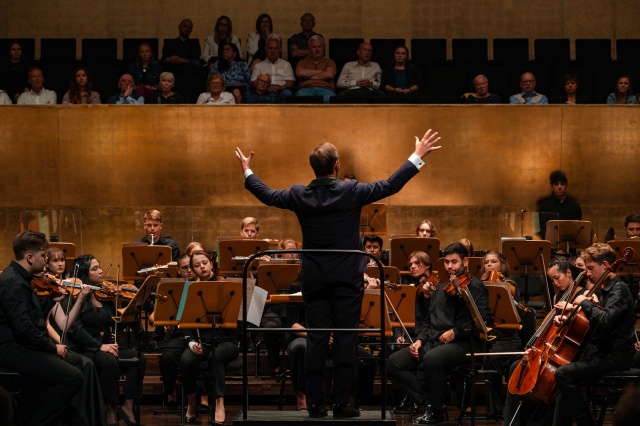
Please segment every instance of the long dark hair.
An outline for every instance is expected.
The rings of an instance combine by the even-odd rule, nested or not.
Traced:
[[[76,74],[80,71],[84,71],[87,76],[87,82],[85,86],[86,91],[88,96],[91,96],[92,90],[92,78],[91,74],[87,68],[83,67],[78,67],[73,71],[70,82],[69,87],[69,101],[74,104],[81,104],[82,100],[80,94],[80,88],[76,81]]]
[[[231,63],[222,57],[220,57],[218,61],[218,70],[222,72],[228,71],[231,67]],[[233,43],[229,42],[228,42],[223,45],[223,48],[228,45],[234,52],[234,61],[240,60],[238,47]]]
[[[261,20],[266,17],[268,17],[270,21],[270,23],[269,32],[272,33],[273,31],[273,21],[269,14],[265,13],[261,13],[258,17],[256,21],[256,31],[259,35],[260,33],[260,28]]]
[[[224,15],[221,15],[217,20],[215,25],[214,28],[214,40],[217,44],[220,40],[219,35],[218,28],[220,24],[223,19],[227,21],[228,25],[228,30],[226,38],[227,40],[231,40],[233,34],[232,29],[232,24],[231,20],[228,16]]]

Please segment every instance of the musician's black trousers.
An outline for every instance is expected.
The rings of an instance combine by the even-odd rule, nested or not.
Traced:
[[[570,425],[573,418],[591,415],[586,401],[582,395],[580,387],[593,381],[602,375],[612,371],[628,370],[631,366],[634,355],[630,352],[626,353],[616,352],[607,353],[597,352],[558,368],[555,374],[556,382],[561,392],[557,402],[554,418],[554,426]]]

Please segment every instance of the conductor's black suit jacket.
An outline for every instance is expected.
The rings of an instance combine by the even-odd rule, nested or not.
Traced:
[[[245,187],[264,204],[290,210],[296,214],[302,229],[304,249],[325,249],[364,250],[359,231],[361,207],[397,193],[420,170],[408,159],[389,179],[368,183],[364,183],[353,180],[347,181],[331,178],[321,178],[313,180],[308,186],[294,185],[288,190],[273,190],[268,187],[253,173],[245,179]],[[308,254],[302,257],[302,281],[309,283],[323,283],[352,280],[363,274],[366,269],[366,258],[361,255],[335,254]]]

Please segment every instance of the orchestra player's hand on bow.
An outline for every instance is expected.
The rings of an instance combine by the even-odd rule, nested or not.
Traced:
[[[413,344],[409,346],[410,354],[414,359],[420,360],[420,356],[419,352],[421,347],[422,347],[422,341],[420,340],[416,340]]]

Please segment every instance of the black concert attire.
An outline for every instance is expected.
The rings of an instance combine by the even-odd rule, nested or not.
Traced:
[[[190,65],[195,66],[201,66],[200,57],[201,49],[199,40],[190,38],[183,40],[179,37],[174,38],[176,39],[167,39],[164,44],[162,51],[162,57],[163,67],[170,69],[174,67],[184,65],[181,64],[166,63],[167,58],[174,55],[188,60]]]
[[[172,261],[178,262],[177,261],[181,254],[179,247],[177,242],[171,238],[162,236],[158,239],[155,239],[153,245],[160,246],[167,246],[171,247],[172,253]],[[134,241],[136,243],[145,243],[151,245],[151,241],[145,236]]]
[[[471,335],[472,322],[469,312],[463,298],[458,296],[448,297],[443,289],[450,281],[439,283],[429,298],[423,298],[427,313],[422,323],[416,339],[423,342],[418,359],[412,357],[409,348],[405,348],[391,355],[387,362],[387,372],[394,385],[404,391],[415,403],[420,404],[428,400],[434,410],[444,409],[444,400],[446,389],[446,373],[455,367],[469,362],[466,354],[471,351]],[[487,326],[492,326],[492,315],[488,305],[488,292],[483,283],[472,276],[468,288],[480,312],[482,319]],[[439,339],[442,334],[452,329],[455,334],[454,340],[444,345]],[[420,363],[425,377],[424,383],[415,375]]]
[[[159,367],[161,374],[163,385],[163,395],[164,401],[167,401],[167,397],[173,394],[175,389],[180,365],[180,361],[182,354],[185,350],[187,345],[184,335],[184,330],[180,330],[174,326],[165,328],[157,325],[154,332],[154,340],[164,342],[161,348],[161,355],[159,359]]]
[[[10,61],[2,62],[0,64],[0,88],[5,90],[14,105],[16,103],[15,96],[17,94],[22,94],[25,90],[30,88],[28,81],[28,71],[34,65],[29,61],[23,61],[16,63]]]
[[[83,302],[80,313],[74,324],[70,328],[67,334],[70,348],[93,360],[97,370],[104,400],[108,404],[117,404],[119,399],[118,382],[121,370],[126,373],[124,388],[125,399],[135,399],[141,397],[142,382],[146,368],[146,358],[143,353],[138,356],[138,352],[128,348],[119,347],[117,359],[113,354],[99,350],[102,345],[111,343],[111,335],[114,324],[113,318],[116,314],[115,308],[111,302],[100,302],[102,307],[93,306],[88,297]],[[139,362],[127,362],[119,363],[119,359],[131,359],[139,357]],[[69,299],[67,299],[60,304],[65,309]]]
[[[308,186],[295,185],[285,190],[270,190],[249,168],[245,172],[245,187],[264,204],[290,210],[296,214],[302,229],[304,249],[364,250],[359,231],[361,207],[397,193],[419,170],[425,162],[413,154],[389,179],[370,183],[362,183],[356,180],[346,181],[328,177],[314,179]],[[309,328],[357,328],[364,291],[363,278],[367,263],[364,256],[338,253],[332,254],[302,254],[302,291]],[[308,332],[305,359],[306,402],[314,407],[324,404],[323,379],[330,332]],[[355,362],[356,332],[335,332],[334,337],[334,404],[347,404],[354,380]]]
[[[69,405],[69,402],[81,388],[83,380],[82,365],[82,357],[70,351],[64,360],[57,356],[56,344],[48,335],[44,317],[36,295],[30,286],[31,276],[18,262],[12,261],[0,275],[0,368],[7,368],[21,374],[29,384],[37,385],[42,391],[39,398],[31,411],[31,416],[28,420],[28,425],[56,425]]]
[[[628,287],[619,277],[615,276],[606,283],[602,290],[599,307],[589,300],[585,300],[579,303],[588,320],[593,332],[586,348],[578,360],[562,366],[557,369],[555,375],[556,381],[561,393],[559,397],[554,418],[554,425],[570,425],[572,418],[583,419],[592,416],[586,401],[582,398],[581,386],[608,372],[630,369],[632,364],[635,351],[634,344],[636,340],[634,302]],[[596,424],[592,417],[589,424]]]
[[[305,392],[304,365],[305,355],[307,344],[306,338],[295,335],[292,331],[287,340],[287,351],[290,356],[290,372],[295,391]],[[376,370],[376,363],[372,354],[359,345],[356,347],[357,369],[358,379],[357,381],[358,391],[357,395],[361,401],[371,399]],[[307,322],[305,307],[303,303],[291,303],[287,304],[286,315],[286,327],[290,328],[297,323],[305,327]],[[293,283],[289,289],[289,294],[296,293],[301,291],[300,283]],[[332,357],[332,349],[327,356]]]
[[[180,94],[174,91],[173,95],[166,97],[163,96],[161,91],[157,91],[152,95],[149,103],[156,104],[182,104],[186,103],[184,97]]]
[[[567,195],[562,203],[555,195],[551,194],[550,196],[541,200],[538,206],[538,212],[540,212],[540,231],[543,238],[544,239],[546,232],[546,223],[550,220],[582,220],[582,211],[578,202],[573,198]],[[555,214],[543,214],[541,213],[557,213]]]
[[[201,363],[207,361],[210,373],[214,381],[215,393],[214,397],[224,397],[225,393],[224,387],[226,370],[225,365],[238,358],[239,354],[238,339],[237,329],[230,329],[216,328],[214,329],[201,329],[197,338],[197,330],[184,330],[185,334],[190,334],[192,341],[200,341],[202,349],[202,355],[197,355],[188,347],[183,350],[180,360],[180,370],[185,394],[189,395],[196,392],[197,385],[196,383]],[[215,354],[212,353],[212,344],[215,344]],[[208,281],[216,281],[217,277],[213,277]],[[215,337],[215,343],[211,340]],[[215,282],[210,285],[217,285]]]

